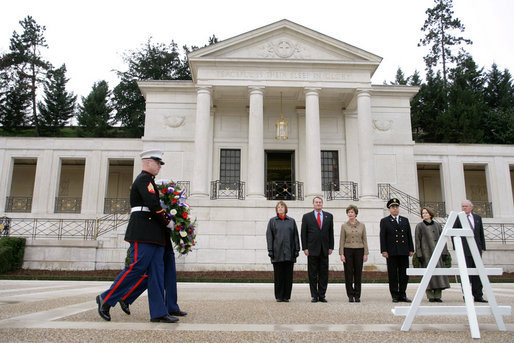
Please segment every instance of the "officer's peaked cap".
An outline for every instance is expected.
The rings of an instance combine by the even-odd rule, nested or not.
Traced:
[[[164,165],[165,164],[162,159],[162,155],[163,155],[162,151],[158,150],[147,150],[140,153],[140,155],[141,159],[151,159],[155,160],[161,164],[162,165]]]
[[[399,199],[395,198],[390,199],[387,203],[387,208],[390,208],[392,206],[400,206],[400,202]]]

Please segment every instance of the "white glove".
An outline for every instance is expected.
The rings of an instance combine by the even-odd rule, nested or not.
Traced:
[[[167,226],[167,228],[169,228],[173,230],[175,226],[175,223],[171,218],[170,221]]]

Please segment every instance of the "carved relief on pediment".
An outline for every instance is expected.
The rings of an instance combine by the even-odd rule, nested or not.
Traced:
[[[164,125],[168,127],[175,128],[177,128],[183,126],[185,123],[185,116],[181,115],[177,115],[167,114],[168,115],[164,115]]]
[[[293,41],[288,39],[283,39],[273,42],[268,42],[262,46],[262,56],[269,58],[306,58],[305,54],[306,50],[305,46],[298,42]]]

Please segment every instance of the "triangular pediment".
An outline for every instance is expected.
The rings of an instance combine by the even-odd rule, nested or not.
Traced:
[[[282,20],[277,22],[198,50],[189,55],[189,60],[194,63],[196,61],[213,59],[218,60],[261,61],[265,60],[284,61],[288,60],[327,63],[333,62],[338,63],[345,62],[350,63],[379,64],[382,58],[378,56],[307,28],[287,20]]]

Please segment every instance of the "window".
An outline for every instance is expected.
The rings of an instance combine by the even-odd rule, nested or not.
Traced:
[[[240,149],[220,149],[220,183],[222,188],[236,189],[237,187],[236,183],[240,181],[240,159],[241,153]]]
[[[321,165],[322,187],[323,192],[324,191],[332,190],[339,191],[339,181],[338,158],[338,151],[321,151]]]

